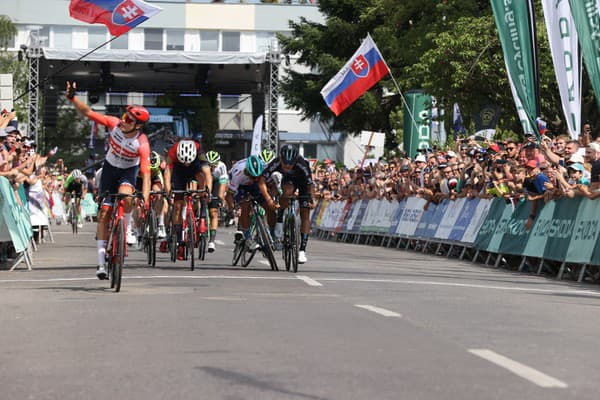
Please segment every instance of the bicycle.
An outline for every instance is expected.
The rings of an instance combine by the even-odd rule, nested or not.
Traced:
[[[241,260],[241,267],[247,267],[253,258],[259,248],[267,259],[272,270],[278,271],[277,263],[274,254],[274,247],[273,240],[264,220],[264,210],[257,201],[251,198],[252,205],[250,219],[250,237],[254,239],[260,245],[258,249],[248,249],[245,240],[240,240],[235,243],[233,255],[232,264],[234,267]]]
[[[112,194],[106,193],[101,196],[100,204],[102,203],[102,199],[106,197],[110,197],[116,200],[116,207],[113,202],[112,211],[109,220],[109,234],[106,246],[106,254],[108,273],[111,283],[110,287],[115,289],[115,292],[119,292],[121,287],[122,271],[124,263],[124,259],[127,255],[128,251],[125,234],[126,230],[126,222],[124,216],[125,198],[130,197],[139,197],[139,194],[130,194],[120,193]]]
[[[147,256],[147,262],[150,267],[155,267],[156,261],[157,224],[158,226],[155,208],[155,202],[158,195],[165,195],[165,191],[151,191],[149,199],[150,205],[147,210],[142,206],[143,214],[143,248]]]
[[[283,233],[282,243],[283,247],[282,252],[283,257],[287,272],[291,270],[295,273],[297,273],[298,267],[298,258],[300,242],[300,229],[296,215],[298,211],[297,202],[297,198],[293,196],[289,198],[289,204],[284,214]]]
[[[186,216],[183,220],[182,228],[183,236],[183,240],[185,244],[185,260],[189,257],[190,263],[190,270],[193,271],[195,267],[194,252],[195,247],[198,236],[198,228],[194,208],[194,200],[197,199],[199,194],[205,193],[209,192],[205,189],[200,190],[171,190],[171,196],[178,194],[183,194],[185,202],[185,212]],[[171,217],[169,238],[171,254],[171,261],[175,262],[177,258],[177,249],[178,245],[177,234],[175,231],[173,223],[173,203],[171,200],[170,205],[170,215]]]
[[[72,232],[74,236],[78,233],[77,218],[77,214],[75,196],[75,192],[71,193],[69,213],[69,218],[72,228]]]

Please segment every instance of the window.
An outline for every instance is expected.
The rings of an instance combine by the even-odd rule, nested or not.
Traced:
[[[127,105],[128,103],[128,99],[127,94],[121,93],[107,93],[107,104],[112,105]]]
[[[68,49],[72,48],[72,27],[63,27],[57,26],[53,28],[53,35],[54,33],[53,46],[55,48]]]
[[[273,32],[257,32],[256,35],[256,51],[259,52],[267,52],[269,49],[272,40],[275,36]]]
[[[128,33],[125,33],[114,40],[110,42],[110,48],[113,49],[123,49],[127,50],[128,48]]]
[[[200,51],[218,51],[219,41],[219,31],[201,31],[200,36]]]
[[[106,32],[107,32],[106,28],[100,27],[88,27],[88,48],[93,49],[97,47],[106,42],[107,38]]]
[[[222,50],[225,51],[240,51],[240,32],[223,32],[223,46]]]
[[[167,30],[167,43],[166,50],[184,50],[184,30]]]
[[[49,42],[50,30],[48,26],[43,26],[38,32],[38,37],[40,41],[41,46],[49,46]]]
[[[303,157],[306,158],[317,158],[317,144],[313,144],[305,143],[304,142],[303,147],[304,152]]]
[[[146,28],[148,29],[144,29],[145,39],[145,43],[144,48],[147,50],[163,50],[163,29]]]
[[[240,107],[240,96],[236,95],[221,95],[220,98],[220,109],[223,110],[238,110]]]
[[[0,47],[3,48],[15,48],[15,37],[13,36],[6,38],[0,43]]]

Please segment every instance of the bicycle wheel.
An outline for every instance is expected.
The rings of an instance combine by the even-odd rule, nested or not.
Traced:
[[[242,267],[246,268],[250,263],[254,256],[257,250],[250,250],[246,249],[245,244],[245,242],[242,242],[241,247],[242,247],[241,262]]]
[[[194,256],[195,234],[195,222],[194,218],[193,213],[189,212],[186,217],[187,219],[186,245],[186,249],[187,255],[190,260],[190,270],[193,271],[195,266],[194,263]]]
[[[115,233],[116,237],[113,243],[113,248],[115,251],[113,258],[113,273],[111,277],[111,287],[114,287],[115,291],[119,293],[121,285],[122,272],[125,254],[125,233],[123,221],[122,220],[118,222]]]
[[[261,244],[261,248],[263,253],[266,257],[273,271],[278,271],[278,268],[274,253],[273,245],[272,240],[268,232],[263,218],[259,217],[256,219],[257,235]]]
[[[156,221],[154,209],[150,208],[147,215],[144,232],[145,239],[144,242],[145,247],[147,247],[147,260],[149,266],[154,267],[156,260]]]
[[[74,205],[73,205],[70,210],[69,217],[71,221],[72,231],[73,235],[77,234],[77,227],[76,214]]]
[[[173,224],[171,223],[169,231],[168,241],[168,245],[170,253],[170,258],[171,262],[175,262],[177,258],[177,234],[175,231]]]
[[[198,259],[204,261],[205,257],[207,248],[207,240],[208,242],[207,234],[203,233],[205,234],[200,234],[198,240]]]
[[[289,247],[290,255],[289,255],[291,262],[292,271],[297,274],[298,268],[298,261],[300,238],[299,231],[298,227],[296,223],[296,219],[293,214],[290,218],[289,227],[290,231],[289,236]]]
[[[289,227],[290,217],[286,216],[284,223],[284,231],[282,243],[283,246],[282,251],[283,258],[286,269],[286,271],[290,271],[291,265],[291,253],[292,255],[290,244],[290,229]]]
[[[232,266],[236,266],[240,259],[244,251],[244,241],[242,240],[237,243],[236,242],[233,251]]]

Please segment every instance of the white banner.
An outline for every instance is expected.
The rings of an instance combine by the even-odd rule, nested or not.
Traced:
[[[262,143],[262,135],[263,115],[261,115],[255,121],[253,133],[251,146],[251,150],[250,155],[259,155],[261,151]]]
[[[401,216],[400,215],[400,220],[396,234],[400,235],[409,236],[414,235],[424,210],[423,208],[427,201],[422,198],[411,197],[407,199],[405,207]]]
[[[435,234],[435,238],[444,239],[448,239],[451,233],[455,226],[456,222],[459,217],[464,205],[466,198],[460,198],[454,201],[450,201],[446,209],[443,217],[441,221]]]
[[[492,203],[492,199],[480,199],[476,210],[472,218],[472,222],[467,228],[464,233],[462,238],[462,242],[467,243],[474,243],[478,233],[489,211],[489,209]]]
[[[542,0],[542,3],[552,57],[563,109],[570,135],[575,140],[579,138],[581,119],[581,74],[578,41],[578,36],[568,1]]]

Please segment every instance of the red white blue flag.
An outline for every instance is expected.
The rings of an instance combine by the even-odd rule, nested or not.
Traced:
[[[69,7],[71,17],[89,23],[100,23],[106,25],[111,35],[118,36],[127,32],[163,10],[161,8],[151,5],[141,0],[71,0]]]
[[[323,88],[320,92],[328,106],[332,110],[337,117],[340,114],[363,94],[390,72],[382,56],[372,38],[368,35],[359,48],[345,65]]]

